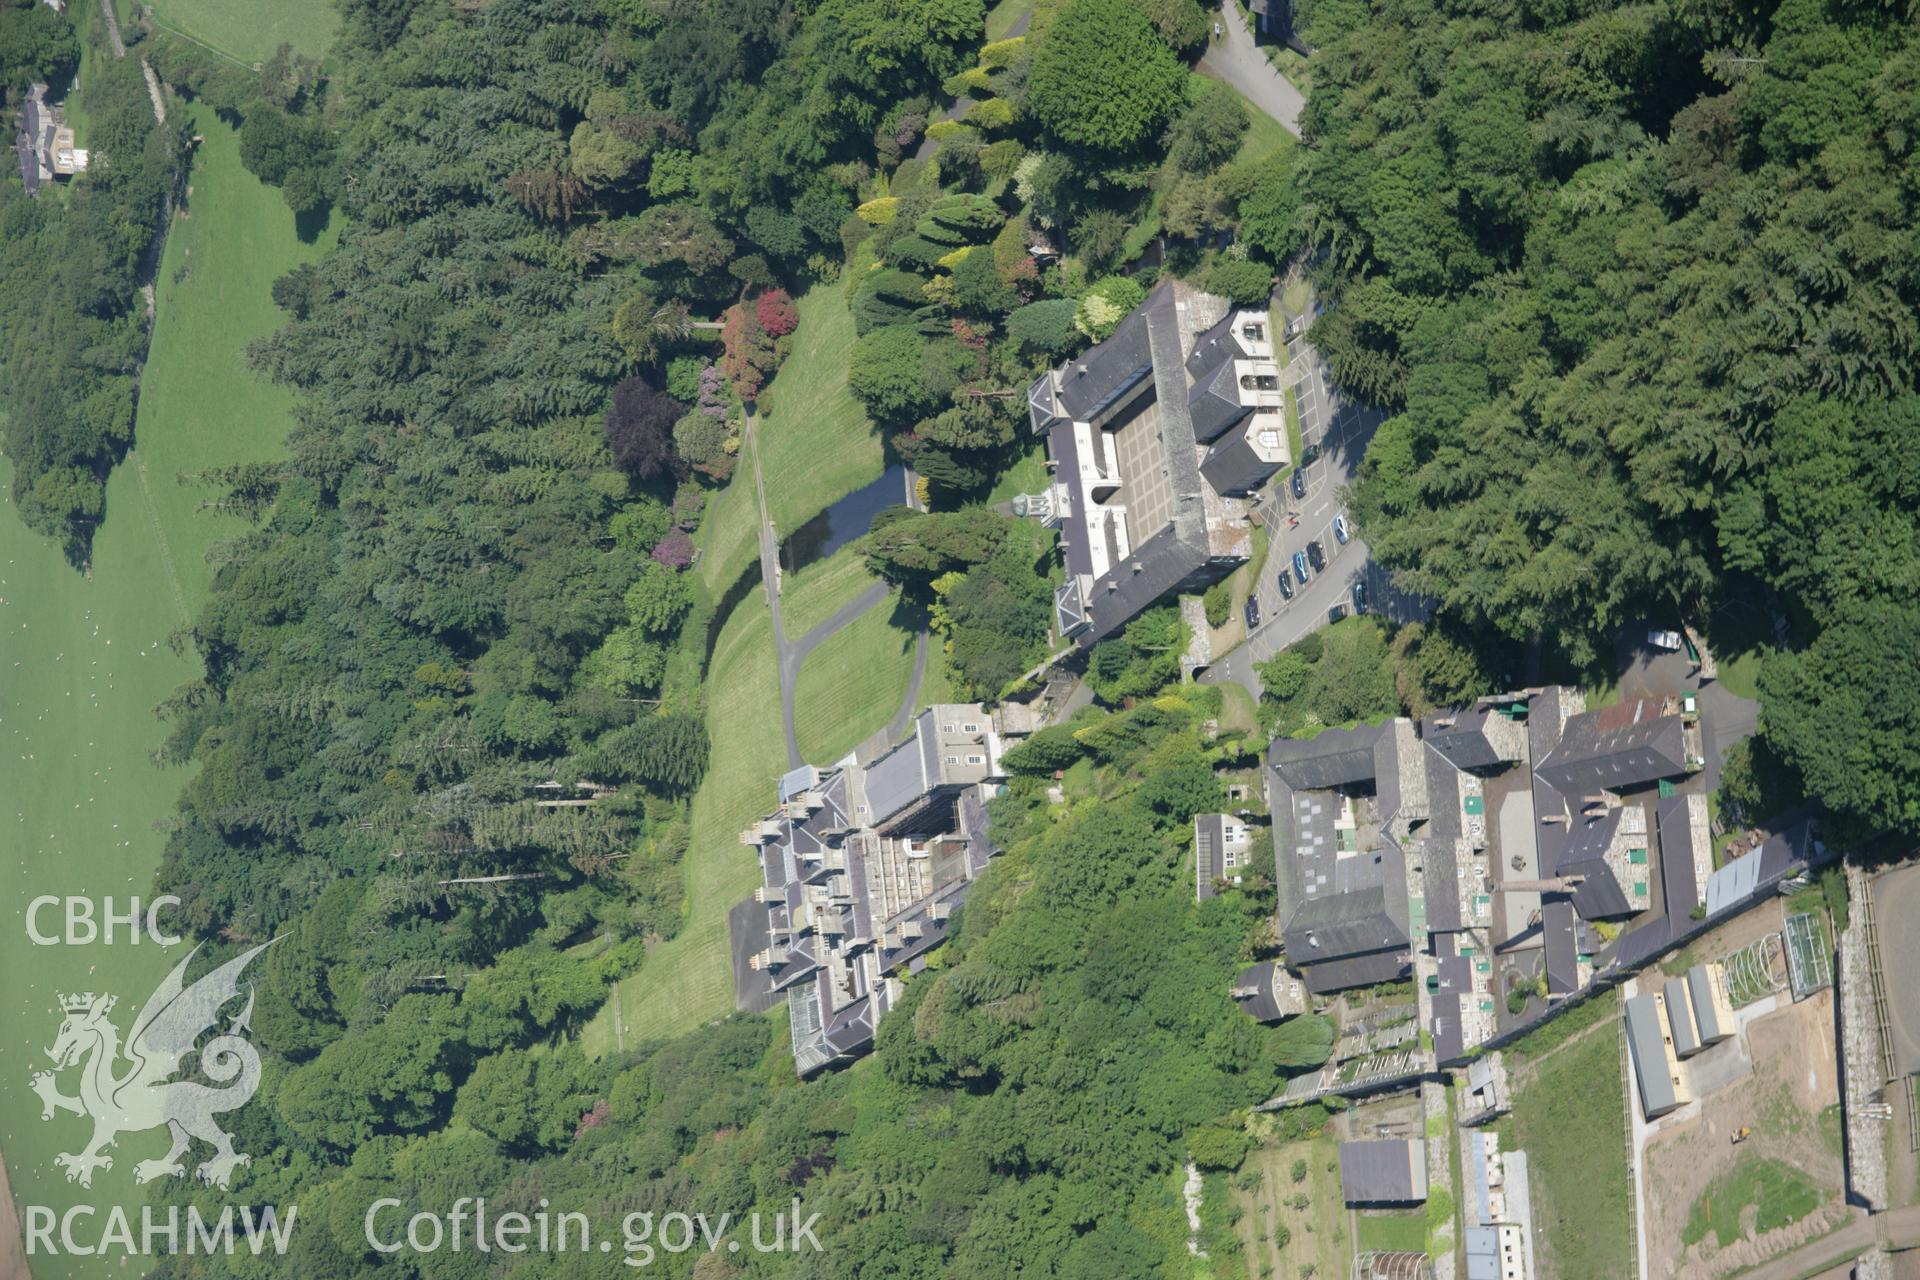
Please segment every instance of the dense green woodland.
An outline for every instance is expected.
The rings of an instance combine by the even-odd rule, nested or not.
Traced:
[[[1619,625],[1645,612],[1724,625],[1728,602],[1747,602],[1762,634],[1768,605],[1792,621],[1795,646],[1763,664],[1764,744],[1854,831],[1920,831],[1920,676],[1911,660],[1920,614],[1920,25],[1913,5],[1795,1],[1747,6],[1317,0],[1307,17],[1317,53],[1299,198],[1330,310],[1313,332],[1344,385],[1395,412],[1373,442],[1353,506],[1370,544],[1405,584],[1439,600],[1442,644],[1471,636],[1486,682],[1519,673],[1530,642],[1604,675]]]
[[[80,564],[104,511],[105,477],[132,440],[136,375],[148,342],[144,303],[138,287],[152,258],[163,208],[187,144],[183,125],[157,126],[138,63],[105,55],[68,105],[83,108],[90,123],[88,143],[98,162],[68,189],[51,184],[36,201],[27,197],[16,175],[0,183],[0,408],[7,424],[0,442],[13,465],[13,503],[27,525],[60,540],[70,559]],[[0,1],[0,110],[10,122],[31,83],[44,80],[56,99],[70,93],[81,44],[69,20],[38,0]],[[11,150],[6,168],[18,175]]]
[[[162,765],[192,762],[159,875],[215,958],[272,937],[254,1026],[268,1067],[237,1138],[256,1157],[227,1196],[301,1207],[293,1274],[479,1274],[487,1258],[376,1256],[360,1234],[365,1205],[389,1193],[423,1208],[482,1193],[496,1205],[579,1207],[609,1226],[635,1208],[773,1212],[801,1193],[823,1216],[820,1258],[717,1257],[702,1270],[1004,1275],[1014,1253],[1042,1274],[1141,1276],[1186,1253],[1173,1170],[1182,1151],[1230,1164],[1247,1142],[1233,1116],[1327,1052],[1324,1023],[1273,1036],[1242,1018],[1225,991],[1264,925],[1263,883],[1196,908],[1183,862],[1192,812],[1223,803],[1214,763],[1246,764],[1245,744],[1207,738],[1212,701],[1161,700],[1057,732],[1036,772],[1087,759],[1064,809],[1022,779],[994,811],[1008,853],[868,1064],[824,1082],[797,1084],[777,1018],[731,1019],[689,1038],[588,1060],[572,1035],[683,920],[685,859],[744,856],[739,848],[690,849],[690,803],[707,770],[705,667],[729,587],[692,572],[715,488],[728,482],[756,400],[790,350],[803,289],[842,289],[859,333],[848,381],[889,446],[927,476],[934,513],[888,512],[867,543],[868,559],[929,613],[959,688],[996,696],[1047,648],[1052,535],[976,505],[1018,455],[1019,390],[1037,368],[1107,333],[1143,287],[1128,275],[1170,200],[1188,210],[1157,225],[1173,260],[1262,292],[1285,248],[1287,164],[1236,165],[1246,112],[1180,65],[1205,28],[1197,5],[1089,0],[1040,14],[1029,37],[986,46],[979,0],[831,0],[819,5],[510,0],[467,6],[355,0],[324,63],[283,52],[251,73],[159,32],[142,46],[167,84],[237,124],[246,167],[281,190],[303,235],[335,223],[339,248],[270,285],[288,323],[249,352],[257,369],[300,395],[286,459],[201,476],[248,530],[215,548],[212,598],[186,633],[206,672],[167,703]],[[23,290],[8,298],[5,329],[118,321],[119,419],[77,424],[11,386],[9,449],[28,492],[68,477],[31,518],[83,559],[106,472],[125,447],[145,329],[135,318],[140,240],[127,241],[116,276],[84,271],[90,208],[114,195],[126,237],[157,229],[160,196],[185,173],[179,139],[150,128],[151,169],[112,164],[34,202],[5,195],[4,215],[61,240],[34,259],[99,291],[92,311]],[[1088,140],[1058,92],[1104,63],[1107,81],[1140,88],[1120,135]],[[1109,662],[1113,697],[1152,693],[1166,678],[1157,651]],[[1266,266],[1211,245],[1266,200]],[[624,1274],[617,1254],[524,1259],[523,1274]],[[259,1271],[247,1257],[166,1260],[169,1276]],[[1075,253],[1043,272],[1026,249],[1048,235]],[[81,93],[119,104],[120,66]],[[978,105],[965,123],[935,118],[962,91]],[[172,1182],[155,1195],[211,1202],[218,1192]]]
[[[1266,877],[1195,905],[1185,856],[1191,814],[1223,804],[1218,768],[1252,766],[1258,735],[1210,738],[1216,691],[1162,695],[1185,624],[1156,609],[1088,656],[1098,708],[1012,752],[1017,778],[992,809],[1000,858],[861,1065],[799,1085],[776,1014],[587,1060],[572,1034],[683,920],[685,860],[746,855],[690,845],[689,805],[705,774],[707,646],[730,596],[690,570],[764,387],[791,352],[802,290],[842,290],[855,330],[847,383],[890,450],[925,477],[932,510],[885,512],[861,550],[931,620],[956,689],[994,698],[1047,651],[1052,535],[983,505],[1021,450],[1021,389],[1034,371],[1103,337],[1166,270],[1255,305],[1308,245],[1330,308],[1315,330],[1344,384],[1390,407],[1353,504],[1369,540],[1443,611],[1420,632],[1353,621],[1263,667],[1262,730],[1288,732],[1443,703],[1503,680],[1531,644],[1597,668],[1624,617],[1773,592],[1808,645],[1765,666],[1767,749],[1740,781],[1786,773],[1863,826],[1920,824],[1920,675],[1884,657],[1920,639],[1913,573],[1915,54],[1912,15],[1885,8],[1436,10],[1320,0],[1307,148],[1255,149],[1241,100],[1186,69],[1209,24],[1194,0],[1041,3],[1025,36],[986,44],[981,0],[342,0],[343,39],[318,65],[285,51],[255,74],[160,34],[145,46],[166,82],[239,123],[246,166],[279,188],[304,234],[339,219],[339,248],[271,285],[288,323],[250,355],[301,399],[286,459],[211,476],[249,531],[217,548],[213,597],[188,634],[207,672],[168,703],[163,763],[193,762],[160,874],[216,957],[276,935],[254,1024],[269,1063],[257,1103],[238,1113],[244,1199],[301,1205],[294,1275],[481,1275],[497,1255],[375,1256],[360,1236],[365,1205],[388,1194],[424,1210],[483,1193],[497,1210],[772,1212],[800,1193],[821,1215],[821,1256],[714,1255],[698,1274],[1147,1276],[1189,1269],[1178,1161],[1230,1168],[1246,1150],[1245,1109],[1328,1052],[1323,1020],[1263,1031],[1233,1009],[1226,987],[1271,931]],[[136,270],[180,153],[116,66],[81,90],[114,164],[33,205],[0,188],[9,436],[24,514],[83,558],[106,470],[125,447],[140,350]],[[622,1275],[617,1253],[517,1259],[524,1276]],[[246,1257],[167,1259],[165,1276],[265,1273]],[[73,62],[53,30],[32,75]],[[161,1183],[160,1197],[228,1198]]]

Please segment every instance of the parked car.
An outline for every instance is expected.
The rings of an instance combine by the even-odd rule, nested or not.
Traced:
[[[1250,594],[1245,602],[1244,613],[1246,625],[1249,630],[1255,629],[1260,625],[1261,613],[1257,598]]]
[[[1310,574],[1304,553],[1296,551],[1292,557],[1294,575],[1303,586],[1310,579]]]
[[[1276,579],[1276,584],[1283,599],[1291,600],[1294,595],[1294,589],[1291,579],[1291,572],[1283,566]]]
[[[1306,479],[1303,469],[1296,468],[1291,475],[1289,483],[1290,490],[1295,500],[1304,500],[1306,493]]]
[[[1316,572],[1324,570],[1325,558],[1321,544],[1317,539],[1308,543],[1306,549],[1306,555]]]
[[[1304,467],[1314,462],[1320,454],[1320,446],[1316,443],[1304,446],[1299,466]]]
[[[1352,585],[1350,593],[1353,609],[1356,615],[1363,614],[1367,611],[1367,592],[1364,580],[1356,580]]]
[[[1330,623],[1337,622],[1344,618],[1346,613],[1345,606],[1339,604],[1335,604],[1328,609],[1328,620]]]
[[[1338,544],[1344,545],[1350,540],[1351,530],[1344,512],[1335,514],[1332,524],[1332,530],[1333,536]]]

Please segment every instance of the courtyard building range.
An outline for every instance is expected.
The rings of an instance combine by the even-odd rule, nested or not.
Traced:
[[[779,806],[740,837],[759,854],[764,884],[735,914],[735,952],[747,949],[745,979],[759,983],[768,1004],[783,997],[789,1006],[796,1071],[804,1077],[869,1052],[878,1022],[900,996],[902,975],[920,970],[926,953],[945,939],[954,912],[995,851],[987,841],[985,804],[1003,780],[1001,730],[981,704],[940,704],[922,712],[905,741],[865,763],[852,754],[826,770],[803,765],[780,780]]]
[[[41,186],[59,177],[68,177],[87,172],[91,158],[89,151],[77,147],[75,132],[66,119],[63,104],[50,98],[47,84],[35,84],[30,87],[22,106],[19,129],[14,144],[24,188],[29,195],[36,194]]]
[[[1031,429],[1045,439],[1053,483],[1041,494],[1024,496],[1016,507],[1059,530],[1068,578],[1054,593],[1059,633],[1089,647],[1171,592],[1195,592],[1249,560],[1252,544],[1252,505],[1261,486],[1289,463],[1283,382],[1266,311],[1233,309],[1226,300],[1167,279],[1121,322],[1110,338],[1030,384],[1028,400]]]
[[[1315,997],[1415,976],[1422,1021],[1430,1032],[1436,1062],[1457,1062],[1496,1029],[1496,955],[1537,950],[1548,999],[1570,996],[1591,981],[1606,927],[1643,917],[1655,909],[1656,850],[1672,865],[1661,909],[1685,918],[1705,900],[1700,853],[1707,843],[1705,806],[1674,788],[1702,763],[1698,724],[1675,705],[1646,699],[1588,712],[1580,691],[1552,686],[1486,697],[1471,706],[1273,742],[1267,755],[1266,782],[1274,832],[1277,928],[1288,967]]]

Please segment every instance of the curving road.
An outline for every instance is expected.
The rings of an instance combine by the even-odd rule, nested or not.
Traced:
[[[784,629],[781,607],[781,576],[778,535],[768,514],[758,449],[752,447],[758,423],[757,415],[748,409],[742,451],[751,451],[756,502],[759,510],[758,547],[763,586],[769,606],[776,649],[784,742],[789,768],[797,768],[806,763],[797,743],[795,724],[795,696],[799,674],[805,658],[826,639],[892,596],[892,588],[884,582],[876,583],[797,640],[789,640]],[[912,717],[924,679],[928,646],[927,633],[921,630],[917,638],[914,669],[900,709],[880,733],[889,745],[903,737]],[[905,473],[906,505],[916,506],[913,472]]]
[[[1249,29],[1236,3],[1225,3],[1218,12],[1224,32],[1222,40],[1210,44],[1200,61],[1201,69],[1224,81],[1253,102],[1296,137],[1302,136],[1299,122],[1307,101],[1301,91],[1279,74]]]

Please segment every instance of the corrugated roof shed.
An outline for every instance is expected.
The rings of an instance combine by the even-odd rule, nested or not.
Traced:
[[[1676,1054],[1683,1058],[1697,1052],[1701,1046],[1693,1021],[1691,1003],[1686,984],[1682,978],[1671,978],[1664,983],[1662,995]]]
[[[1709,974],[1704,964],[1697,964],[1689,970],[1686,978],[1690,1005],[1693,1013],[1695,1029],[1702,1043],[1711,1043],[1732,1034],[1734,1027],[1722,1024],[1713,997]]]
[[[1629,1046],[1645,1114],[1651,1119],[1677,1106],[1677,1098],[1668,1072],[1658,1010],[1652,996],[1643,994],[1625,1000],[1624,1014]]]
[[[1463,1231],[1467,1265],[1467,1280],[1501,1280],[1500,1257],[1497,1232],[1494,1228],[1483,1226],[1469,1226]]]
[[[1711,916],[1729,909],[1751,897],[1759,887],[1761,880],[1762,852],[1754,850],[1729,862],[1712,873],[1707,884],[1706,911]]]

